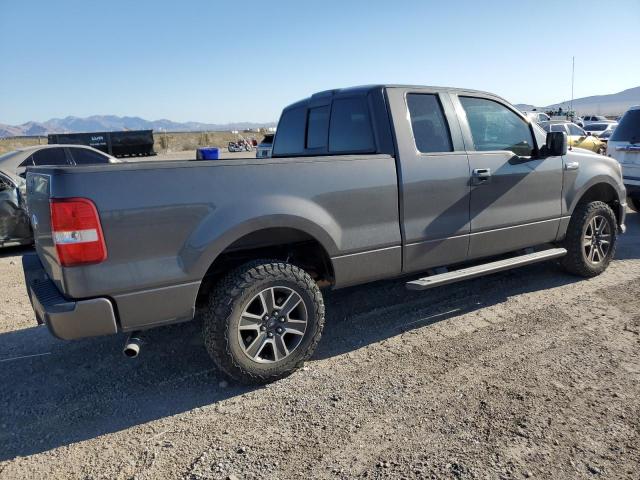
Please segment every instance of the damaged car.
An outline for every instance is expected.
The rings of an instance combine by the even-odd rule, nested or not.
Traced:
[[[25,182],[26,170],[28,166],[62,165],[78,165],[120,163],[116,158],[90,147],[78,145],[39,145],[19,149],[0,155],[0,248],[9,245],[29,245],[33,243],[33,237],[25,200]]]

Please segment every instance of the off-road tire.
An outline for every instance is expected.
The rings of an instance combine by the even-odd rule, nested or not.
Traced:
[[[627,200],[627,203],[630,208],[637,212],[640,212],[640,197],[633,198],[629,197]]]
[[[615,215],[611,208],[606,203],[599,201],[579,204],[576,208],[570,220],[563,246],[567,249],[567,255],[562,258],[560,263],[563,268],[570,273],[584,277],[593,277],[598,275],[605,271],[609,264],[615,253],[617,241],[617,223]],[[597,215],[604,217],[609,223],[611,234],[611,238],[610,247],[604,260],[597,264],[592,263],[587,259],[583,243],[587,227],[591,221]]]
[[[219,369],[230,378],[243,384],[255,384],[268,383],[285,377],[301,367],[312,355],[321,337],[325,318],[325,312],[322,294],[315,281],[301,268],[288,263],[263,259],[247,263],[229,273],[218,282],[209,297],[207,306],[202,310],[204,340],[207,351]],[[238,340],[237,323],[246,305],[261,290],[274,286],[283,286],[293,290],[300,295],[308,313],[306,330],[299,346],[281,361],[267,364],[258,363],[246,356]]]

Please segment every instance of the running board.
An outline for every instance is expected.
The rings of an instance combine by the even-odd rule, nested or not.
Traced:
[[[527,254],[511,258],[474,266],[444,273],[429,276],[414,280],[406,283],[406,287],[411,290],[424,290],[464,280],[470,279],[527,265],[557,258],[564,256],[568,252],[563,248],[555,248]]]

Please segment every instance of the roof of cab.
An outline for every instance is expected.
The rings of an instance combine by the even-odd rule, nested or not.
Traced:
[[[504,100],[499,96],[489,92],[462,88],[401,84],[370,84],[322,91],[314,93],[309,97],[300,100],[287,106],[284,110],[306,105],[312,99],[345,95],[366,95],[373,90],[394,88],[413,89],[422,89],[439,92],[448,92],[460,94],[478,94],[485,95]]]

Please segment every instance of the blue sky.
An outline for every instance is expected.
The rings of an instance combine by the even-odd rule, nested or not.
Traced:
[[[317,90],[372,83],[403,83],[465,87],[492,91],[515,103],[547,104],[570,98],[571,55],[576,55],[575,97],[611,93],[640,85],[640,0],[594,1],[374,1],[264,1],[222,2],[211,0],[156,1],[0,0],[0,122],[13,124],[70,115],[113,114],[187,121],[217,122],[277,120],[282,107]]]

